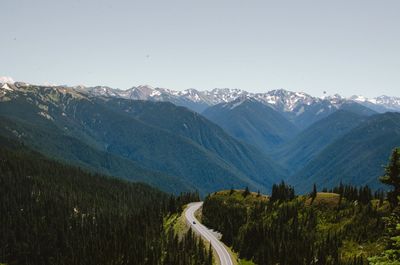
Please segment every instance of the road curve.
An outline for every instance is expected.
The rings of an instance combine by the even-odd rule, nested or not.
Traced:
[[[216,236],[212,233],[211,233],[209,229],[203,225],[195,218],[194,213],[202,206],[203,202],[196,202],[194,203],[190,203],[187,208],[185,212],[185,216],[186,220],[189,224],[194,232],[199,234],[208,241],[210,242],[213,248],[216,252],[219,258],[221,265],[233,265],[233,260],[226,248],[224,244],[218,240]]]

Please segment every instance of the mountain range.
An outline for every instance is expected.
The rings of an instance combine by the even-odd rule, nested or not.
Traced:
[[[273,90],[263,93],[254,93],[239,89],[222,88],[200,91],[192,88],[180,91],[143,85],[130,88],[126,90],[116,89],[104,86],[88,87],[79,86],[75,88],[89,93],[96,96],[109,96],[140,100],[164,101],[168,101],[177,105],[181,105],[198,112],[202,112],[207,108],[211,106],[232,101],[240,97],[245,96],[252,98],[269,105],[281,112],[295,113],[296,114],[303,111],[301,108],[323,102],[329,103],[330,107],[336,107],[347,101],[354,101],[371,108],[377,112],[396,111],[400,111],[400,97],[381,96],[374,98],[367,98],[363,96],[353,96],[346,98],[336,94],[332,96],[327,96],[323,98],[315,97],[302,92],[294,92],[282,89]]]
[[[242,187],[246,185],[255,189],[266,190],[271,187],[276,176],[284,177],[284,170],[255,147],[239,141],[199,114],[183,107],[179,107],[167,102],[136,101],[119,98],[101,97],[90,97],[71,88],[15,85],[10,85],[9,89],[3,89],[0,95],[0,134],[18,140],[30,147],[55,158],[103,173],[122,177],[137,181],[144,181],[168,191],[180,191],[190,189],[196,189],[203,193],[228,187]]]
[[[320,187],[332,187],[341,182],[357,185],[367,184],[375,189],[382,188],[376,177],[383,173],[382,167],[393,148],[400,145],[400,114],[395,112],[400,111],[400,98],[383,96],[373,99],[359,97],[344,98],[338,95],[322,98],[313,97],[307,94],[280,89],[262,93],[251,93],[237,89],[216,89],[209,91],[198,91],[194,89],[179,91],[143,86],[122,90],[101,86],[96,87],[40,86],[4,80],[0,85],[0,135],[20,142],[50,157],[97,172],[151,184],[169,192],[177,192],[197,189],[203,194],[217,190],[247,186],[255,190],[268,191],[274,182],[284,180],[295,186],[298,191],[307,192],[314,182]]]
[[[125,90],[115,89],[103,86],[89,87],[74,87],[83,93],[87,93],[93,96],[102,96],[115,97],[138,100],[161,101],[167,101],[179,106],[183,106],[197,112],[202,113],[212,106],[224,103],[228,103],[243,97],[251,98],[261,103],[274,109],[300,129],[304,129],[313,123],[333,113],[344,105],[357,103],[368,108],[370,110],[378,113],[391,112],[400,112],[400,97],[381,96],[369,99],[363,96],[353,96],[346,98],[336,94],[332,96],[326,96],[322,98],[312,96],[302,92],[294,92],[282,89],[273,90],[263,93],[254,93],[239,89],[217,88],[210,90],[200,91],[192,88],[181,91],[177,91],[169,89],[153,87],[145,85],[143,86],[138,86]]]

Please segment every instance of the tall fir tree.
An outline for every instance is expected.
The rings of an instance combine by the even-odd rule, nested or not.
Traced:
[[[243,193],[243,197],[247,197],[250,193],[249,189],[246,185],[246,187]]]
[[[314,182],[313,189],[310,195],[311,199],[311,204],[313,203],[317,195],[317,188],[315,183]]]
[[[387,196],[390,203],[392,207],[392,209],[396,207],[397,206],[399,202],[400,190],[400,149],[398,148],[397,148],[393,150],[390,160],[388,164],[385,168],[385,175],[380,177],[380,181],[385,184],[393,187],[393,190],[387,193]]]

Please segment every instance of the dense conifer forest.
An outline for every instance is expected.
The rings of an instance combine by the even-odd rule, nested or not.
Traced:
[[[223,234],[222,240],[236,251],[241,258],[250,260],[259,265],[359,265],[363,264],[384,265],[400,265],[400,209],[397,198],[400,194],[400,166],[399,151],[395,150],[387,167],[385,176],[381,177],[382,182],[389,185],[393,189],[386,194],[382,191],[372,192],[368,186],[356,187],[342,184],[330,190],[325,189],[319,193],[315,184],[308,195],[296,196],[293,188],[283,182],[273,186],[271,196],[265,196],[259,193],[252,193],[248,189],[240,190],[221,191],[209,195],[204,201],[202,220],[204,224],[219,231]]]
[[[212,259],[208,248],[190,232],[182,237],[174,236],[174,231],[165,227],[164,218],[182,211],[182,206],[192,201],[199,201],[198,193],[188,193],[177,196],[170,196],[144,184],[131,183],[104,176],[90,174],[83,170],[52,161],[15,143],[1,139],[0,156],[0,216],[1,220],[0,237],[0,264],[130,264],[134,265],[143,264],[178,264],[211,265]],[[185,263],[175,263],[181,259]]]

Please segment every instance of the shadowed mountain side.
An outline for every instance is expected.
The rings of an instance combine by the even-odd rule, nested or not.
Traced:
[[[341,182],[356,185],[363,185],[367,184],[374,189],[382,187],[377,177],[383,174],[383,168],[394,147],[400,146],[400,113],[386,113],[372,116],[332,143],[316,155],[315,159],[311,161],[303,168],[298,172],[289,178],[289,182],[295,185],[300,192],[306,192],[310,190],[313,183],[320,187],[333,187]]]
[[[253,99],[245,98],[240,98],[229,103],[223,103],[209,108],[203,112],[203,115],[220,126],[233,136],[243,141],[258,147],[267,153],[271,152],[273,150],[295,136],[298,130],[293,124],[284,118],[281,114],[270,107],[259,102]]]

